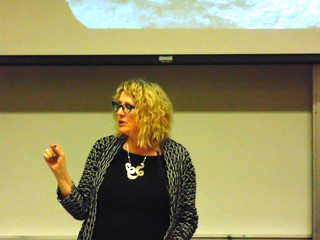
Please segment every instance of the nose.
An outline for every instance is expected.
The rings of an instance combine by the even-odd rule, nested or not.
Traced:
[[[122,107],[120,107],[117,112],[118,115],[124,115],[125,114]]]

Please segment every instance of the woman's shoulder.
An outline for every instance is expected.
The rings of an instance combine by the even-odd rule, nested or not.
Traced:
[[[188,153],[188,152],[185,146],[184,146],[180,143],[170,138],[167,138],[163,143],[163,149],[167,150],[168,151],[176,151]]]
[[[172,165],[173,166],[178,167],[176,166],[181,166],[185,167],[192,166],[192,162],[190,154],[186,147],[184,146],[180,143],[172,139],[168,138],[163,142],[162,149],[163,147],[164,154],[167,159],[167,163]]]
[[[112,134],[114,135],[105,136],[98,139],[95,144],[97,146],[102,147],[112,144],[112,145],[123,142],[124,141],[124,137],[122,135]]]

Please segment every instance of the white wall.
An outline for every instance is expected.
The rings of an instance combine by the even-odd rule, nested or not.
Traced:
[[[0,184],[0,214],[7,217],[0,219],[0,236],[42,236],[77,235],[81,223],[74,220],[64,210],[55,199],[56,182],[42,158],[43,151],[51,143],[60,143],[64,148],[67,156],[69,170],[76,184],[80,178],[86,157],[92,145],[98,138],[114,132],[109,103],[116,85],[129,77],[143,76],[162,85],[170,96],[176,109],[172,133],[172,137],[188,148],[195,164],[198,183],[197,203],[200,219],[196,236],[243,235],[311,236],[311,203],[312,121],[311,108],[312,104],[311,67],[306,65],[272,65],[268,66],[164,66],[82,67],[0,67],[0,149],[1,153]]]

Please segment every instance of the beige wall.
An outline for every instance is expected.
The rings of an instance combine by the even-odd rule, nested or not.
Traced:
[[[142,76],[163,86],[172,100],[176,111],[172,133],[172,137],[187,147],[191,154],[196,168],[198,184],[197,202],[200,218],[197,236],[233,234],[246,235],[311,236],[312,206],[311,190],[312,154],[312,68],[308,65],[270,65],[228,66],[101,66],[79,67],[75,66],[47,67],[0,67],[0,149],[1,153],[0,184],[1,198],[0,213],[8,217],[0,219],[0,235],[76,235],[81,224],[72,219],[55,200],[55,180],[42,159],[42,152],[53,141],[63,145],[67,154],[69,170],[76,184],[80,178],[86,155],[97,138],[113,133],[113,125],[110,112],[110,100],[116,86],[121,81],[134,76]]]

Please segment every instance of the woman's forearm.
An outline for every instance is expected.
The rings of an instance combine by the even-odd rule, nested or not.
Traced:
[[[57,180],[58,186],[62,195],[63,198],[65,198],[70,195],[72,187],[72,181],[68,173],[67,172],[61,175],[55,175]]]

